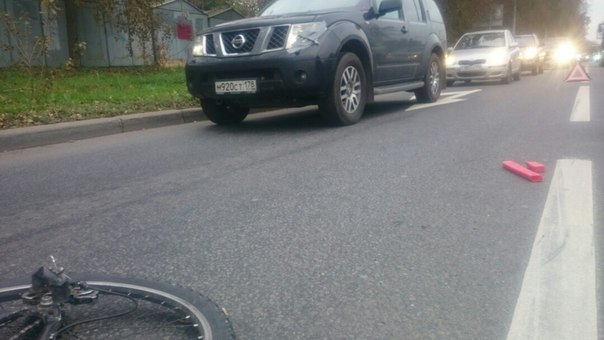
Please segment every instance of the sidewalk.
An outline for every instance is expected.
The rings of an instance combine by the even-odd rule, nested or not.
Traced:
[[[104,118],[29,127],[0,130],[0,152],[54,144],[83,139],[127,132],[139,130],[206,120],[200,108],[191,108],[193,109],[172,110],[124,115],[108,118]]]

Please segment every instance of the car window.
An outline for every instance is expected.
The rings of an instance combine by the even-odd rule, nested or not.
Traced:
[[[412,0],[403,0],[403,16],[406,21],[417,22],[421,21],[420,20],[419,8],[417,5],[416,1]]]
[[[303,1],[297,0],[277,0],[263,10],[260,16],[265,16],[280,15],[294,13],[301,13],[313,11],[319,11],[341,9],[356,7],[362,0],[331,0],[327,1],[323,0],[307,0]]]
[[[516,36],[515,38],[516,40],[519,44],[519,46],[524,47],[537,46],[537,43],[533,36],[529,36],[531,35],[527,36]]]
[[[390,12],[381,17],[381,18],[394,19],[399,20],[400,18],[400,12],[398,11],[392,11],[394,12]],[[383,0],[377,0],[375,1],[376,5],[376,8],[379,8],[380,5]]]
[[[425,22],[427,21],[425,8],[422,0],[414,0],[415,4],[416,4],[416,8],[418,8],[420,16],[420,20],[423,22]]]
[[[470,34],[462,36],[457,44],[455,48],[456,50],[465,49],[486,48],[497,47],[505,47],[505,36],[503,32],[491,32],[489,33],[480,33]]]
[[[437,5],[434,1],[430,0],[429,0],[425,2],[425,3],[427,7],[428,19],[433,22],[442,23],[444,23],[444,20],[439,9]]]

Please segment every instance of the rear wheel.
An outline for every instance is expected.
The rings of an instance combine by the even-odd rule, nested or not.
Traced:
[[[84,339],[88,338],[111,339],[138,338],[147,339],[234,339],[234,333],[231,325],[223,311],[209,299],[188,289],[154,281],[105,275],[71,275],[73,280],[86,282],[89,289],[98,291],[98,297],[94,303],[71,304],[60,308],[60,329],[53,332],[57,339]],[[42,304],[32,305],[24,304],[21,294],[28,293],[32,283],[22,283],[14,282],[0,288],[0,339],[38,338],[44,325],[37,312]]]
[[[442,85],[443,68],[440,59],[437,54],[432,54],[429,61],[427,71],[424,80],[425,83],[424,86],[414,91],[418,102],[423,103],[431,103],[436,101],[440,96]]]
[[[329,89],[327,97],[324,101],[319,104],[324,119],[331,124],[336,125],[349,125],[357,123],[360,119],[363,113],[366,102],[367,92],[366,75],[362,64],[358,57],[352,53],[345,53],[340,58],[337,66],[335,76]]]
[[[219,103],[213,99],[202,99],[201,104],[203,112],[209,120],[218,125],[230,125],[239,123],[245,119],[249,112],[249,108],[241,106],[235,103]]]

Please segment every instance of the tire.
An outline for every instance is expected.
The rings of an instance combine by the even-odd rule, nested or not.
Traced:
[[[340,126],[351,125],[356,123],[360,120],[366,104],[367,92],[366,76],[364,68],[359,58],[354,53],[345,53],[339,59],[334,78],[328,89],[327,98],[320,103],[319,107],[324,119],[330,124]]]
[[[454,85],[455,81],[453,80],[447,80],[446,85],[447,83],[447,87],[450,87]]]
[[[90,289],[98,290],[98,299],[93,303],[73,304],[61,309],[62,321],[61,329],[57,331],[57,339],[111,338],[172,339],[235,339],[231,324],[223,311],[214,303],[206,297],[187,289],[168,284],[153,281],[107,275],[70,275],[75,282],[86,281]],[[22,309],[26,306],[21,299],[21,294],[27,292],[32,285],[23,281],[0,286],[0,314]],[[41,329],[41,325],[34,326],[32,316],[29,314],[7,323],[0,322],[0,339],[8,339],[26,329],[27,338],[36,338]],[[133,299],[137,303],[136,310],[122,316],[93,321],[90,319],[110,316],[133,309]],[[122,296],[127,294],[130,298]],[[39,306],[35,305],[34,310]]]
[[[440,59],[437,54],[432,54],[429,60],[427,69],[426,74],[424,80],[424,86],[414,91],[418,102],[421,103],[431,103],[437,101],[440,96],[442,88],[442,79],[444,75],[442,64]]]
[[[249,108],[240,106],[240,105],[233,103],[218,103],[212,99],[205,99],[201,101],[201,106],[204,114],[209,120],[218,125],[229,125],[238,124],[246,118],[249,112]]]
[[[505,76],[501,79],[502,84],[509,84],[512,80],[512,72],[511,65],[509,65]]]

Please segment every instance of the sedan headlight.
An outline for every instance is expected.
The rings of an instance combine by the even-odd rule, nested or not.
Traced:
[[[286,47],[288,50],[291,49],[299,50],[310,46],[319,44],[318,38],[327,30],[325,22],[312,22],[310,23],[294,24],[291,26],[287,40]]]
[[[445,60],[446,62],[446,67],[451,67],[457,63],[457,58],[453,55],[449,54],[451,55],[447,55]]]
[[[497,66],[504,65],[508,63],[508,56],[506,52],[501,50],[495,52],[488,56],[487,63],[490,66]]]

